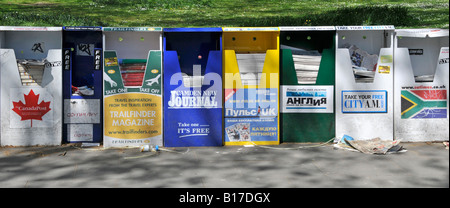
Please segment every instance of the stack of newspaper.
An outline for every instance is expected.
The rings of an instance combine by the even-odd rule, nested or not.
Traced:
[[[418,82],[433,82],[434,78],[434,75],[422,75],[420,76],[415,76],[415,81]]]
[[[119,61],[120,67],[120,69],[123,82],[124,86],[129,86],[133,87],[137,86],[141,86],[143,82],[145,70],[146,68],[146,61],[148,60],[142,59],[123,59]]]
[[[372,83],[375,75],[377,62],[378,62],[378,55],[374,54],[370,54],[354,45],[346,45],[345,47],[349,49],[350,56],[352,64],[352,68],[354,73],[355,79],[357,83]]]
[[[198,87],[202,87],[204,79],[204,76],[199,75],[201,72],[201,65],[193,65],[193,76],[190,76],[184,73],[182,73],[182,75],[184,87],[191,88]],[[209,84],[208,82],[207,84]]]
[[[22,86],[40,86],[42,82],[44,70],[46,62],[46,59],[42,60],[28,59],[17,59],[18,66],[18,70],[20,75]]]
[[[281,49],[291,49],[294,63],[294,67],[296,71],[297,76],[298,84],[315,84],[317,79],[319,69],[322,56],[317,50],[310,51],[298,48],[288,46],[284,45],[281,45]]]
[[[264,53],[256,53],[248,54],[243,53],[239,54],[236,54],[237,61],[241,76],[241,80],[243,85],[258,85],[261,78],[266,54]],[[270,77],[266,77],[267,80]]]

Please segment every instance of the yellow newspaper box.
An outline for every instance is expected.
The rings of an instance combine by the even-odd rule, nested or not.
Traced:
[[[258,27],[256,28],[223,28],[223,62],[224,78],[225,122],[224,141],[225,145],[275,145],[279,144],[279,40],[279,27]]]

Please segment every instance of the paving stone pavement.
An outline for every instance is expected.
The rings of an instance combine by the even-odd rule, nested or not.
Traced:
[[[371,155],[335,148],[330,144],[307,148],[296,148],[312,145],[308,144],[285,143],[271,148],[256,146],[251,147],[237,146],[211,147],[166,148],[176,152],[161,151],[157,152],[142,152],[137,148],[128,148],[106,149],[101,146],[86,148],[73,144],[51,147],[0,147],[0,188],[7,188],[89,188],[93,187],[106,188],[260,188],[420,188],[424,187],[439,188],[449,188],[449,152],[442,143],[400,143],[408,152],[384,155]]]

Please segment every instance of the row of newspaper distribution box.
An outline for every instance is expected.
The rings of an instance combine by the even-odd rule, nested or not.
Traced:
[[[262,145],[275,145],[284,142],[323,142],[335,137],[340,138],[345,134],[361,140],[378,137],[384,140],[421,141],[440,141],[449,139],[448,91],[449,79],[449,31],[440,29],[396,29],[392,26],[257,27],[253,28],[171,28],[143,27],[133,28],[107,27],[25,27],[0,26],[1,116],[1,133],[0,142],[1,146],[59,145],[63,143],[102,143],[106,147],[157,145],[169,147],[239,145],[251,144]]]

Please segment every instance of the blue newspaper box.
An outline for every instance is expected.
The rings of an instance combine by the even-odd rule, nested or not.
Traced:
[[[164,137],[164,146],[169,147],[206,146],[222,146],[222,48],[221,44],[222,32],[222,28],[165,28],[163,44],[164,52],[163,64],[164,68]]]
[[[102,27],[63,27],[63,49],[62,53],[63,69],[63,93],[64,107],[63,118],[64,122],[63,129],[63,137],[65,142],[74,143],[98,143],[102,142],[103,134],[102,118],[103,82],[103,72],[102,67],[103,63],[102,54],[102,49],[103,45],[102,40]]]

